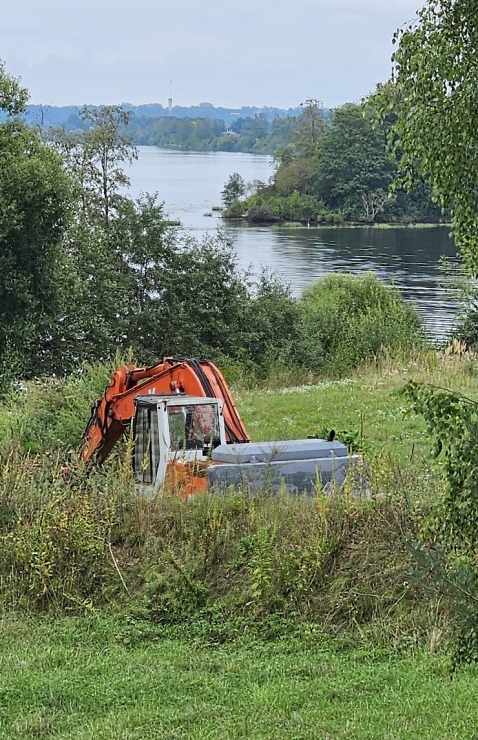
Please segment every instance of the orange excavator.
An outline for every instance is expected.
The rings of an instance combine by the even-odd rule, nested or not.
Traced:
[[[250,440],[225,380],[218,368],[207,360],[165,358],[161,363],[145,367],[123,366],[114,372],[102,396],[95,402],[84,436],[81,458],[86,464],[93,456],[99,462],[103,462],[115,444],[134,420],[135,449],[133,462],[135,477],[138,482],[158,488],[165,480],[174,485],[179,484],[187,493],[207,487],[207,481],[204,474],[212,449],[220,444],[249,443]],[[158,446],[161,438],[165,454],[161,455]]]
[[[329,440],[311,439],[256,443],[251,442],[227,385],[219,369],[208,360],[166,358],[160,363],[146,367],[124,366],[115,371],[103,394],[95,403],[85,432],[81,458],[86,463],[93,459],[102,463],[123,434],[133,423],[133,468],[136,484],[143,490],[154,492],[163,486],[178,489],[186,497],[207,488],[218,489],[237,485],[258,491],[266,484],[275,489],[283,487],[299,492],[314,491],[319,481],[324,485],[341,485],[345,479],[349,465],[358,463],[358,456],[349,456],[346,447],[331,435]]]

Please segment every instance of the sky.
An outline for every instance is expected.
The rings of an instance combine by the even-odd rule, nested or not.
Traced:
[[[357,101],[374,90],[377,83],[387,81],[391,71],[392,37],[395,30],[415,17],[421,0],[193,0],[17,0],[3,3],[0,27],[0,56],[8,73],[20,78],[23,85],[30,91],[30,103],[55,105],[167,103],[171,91],[174,105],[189,106],[208,101],[217,107],[268,106],[283,108],[295,107],[309,98],[319,99],[326,108]]]

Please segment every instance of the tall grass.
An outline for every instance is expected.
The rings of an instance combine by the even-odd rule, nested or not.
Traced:
[[[74,471],[66,482],[52,460],[42,464],[37,457],[13,451],[4,459],[0,477],[0,573],[3,607],[37,610],[53,609],[76,614],[115,603],[135,621],[164,629],[192,624],[213,639],[223,640],[252,629],[267,630],[284,623],[320,622],[325,631],[373,630],[398,640],[425,633],[431,626],[427,603],[420,587],[412,584],[413,561],[406,542],[414,534],[416,505],[410,505],[398,490],[404,481],[388,481],[386,488],[364,501],[348,495],[326,497],[321,491],[312,497],[286,494],[252,496],[238,490],[224,496],[205,494],[188,501],[173,493],[146,498],[134,494],[128,472],[122,467],[89,475]]]
[[[430,354],[410,356],[400,364],[386,356],[347,379],[285,389],[238,389],[237,398],[244,420],[256,439],[305,436],[330,419],[336,429],[359,431],[358,440],[370,463],[371,491],[367,498],[355,498],[346,486],[344,495],[327,497],[320,491],[309,497],[233,491],[223,496],[205,494],[188,501],[164,491],[149,499],[135,494],[129,467],[119,455],[100,470],[85,471],[70,452],[88,419],[90,401],[84,388],[104,384],[105,369],[94,369],[79,382],[67,381],[10,398],[0,423],[11,431],[0,450],[0,577],[2,606],[34,610],[51,609],[75,613],[114,604],[135,623],[165,630],[193,624],[218,641],[253,629],[268,630],[282,623],[319,622],[325,630],[375,635],[376,639],[408,644],[442,629],[441,614],[418,577],[411,547],[425,510],[441,493],[440,475],[433,469],[422,422],[408,415],[397,392],[406,377],[446,381],[471,393],[478,387],[472,358]],[[67,476],[61,470],[66,461],[70,467]]]

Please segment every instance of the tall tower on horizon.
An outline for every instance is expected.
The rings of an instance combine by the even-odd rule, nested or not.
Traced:
[[[168,99],[168,110],[171,111],[172,107],[172,80],[170,80],[170,95]]]

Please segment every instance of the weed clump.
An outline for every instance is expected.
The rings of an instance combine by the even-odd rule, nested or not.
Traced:
[[[335,495],[295,496],[284,492],[274,495],[266,491],[258,496],[236,490],[224,495],[204,494],[189,500],[164,492],[147,499],[135,494],[126,470],[119,468],[86,476],[84,471],[74,471],[66,482],[55,465],[15,452],[5,459],[0,473],[0,572],[3,605],[30,610],[52,609],[74,613],[114,604],[134,624],[151,625],[145,632],[186,628],[220,641],[254,630],[274,634],[279,629],[295,629],[301,623],[315,623],[330,631],[373,630],[398,620],[404,634],[416,629],[422,593],[409,583],[413,563],[406,541],[413,531],[412,518],[403,498],[383,495],[367,500]],[[426,618],[422,613],[420,629],[425,629]],[[12,468],[20,472],[12,478]]]

